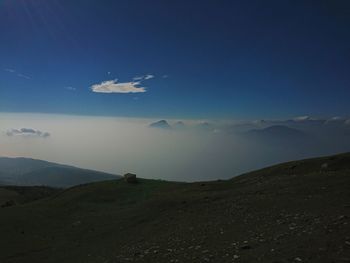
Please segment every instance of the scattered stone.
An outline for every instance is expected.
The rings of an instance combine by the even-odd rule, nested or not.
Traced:
[[[328,167],[329,166],[328,163],[323,163],[321,166],[321,170],[326,170]]]
[[[9,200],[7,201],[0,206],[3,208],[10,207],[16,205],[15,201],[11,200]]]
[[[72,225],[73,227],[77,227],[77,226],[81,225],[81,221],[75,221],[77,222],[73,222]]]
[[[242,250],[247,250],[252,248],[252,247],[248,245],[244,245],[240,247]]]

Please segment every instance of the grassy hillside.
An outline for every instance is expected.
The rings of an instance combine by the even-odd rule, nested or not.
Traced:
[[[0,207],[7,207],[27,203],[42,199],[48,197],[52,196],[61,192],[61,189],[46,187],[29,187],[7,186],[0,186]]]
[[[38,262],[110,262],[275,262],[350,262],[350,154],[329,157],[286,163],[237,177],[229,181],[203,182],[188,184],[149,180],[140,180],[138,184],[128,184],[121,180],[109,181],[74,187],[32,202],[0,209],[0,262],[5,263]]]

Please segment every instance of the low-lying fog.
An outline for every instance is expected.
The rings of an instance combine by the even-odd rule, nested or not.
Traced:
[[[20,156],[40,159],[118,174],[129,172],[136,173],[139,177],[170,180],[192,181],[203,180],[226,179],[245,172],[280,162],[321,155],[350,151],[350,124],[348,120],[339,118],[328,120],[314,120],[305,117],[290,121],[230,122],[217,122],[201,123],[194,121],[184,121],[184,125],[173,120],[168,120],[172,127],[164,127],[164,123],[150,129],[149,124],[158,120],[146,119],[92,117],[34,114],[4,114],[0,115],[0,156]]]

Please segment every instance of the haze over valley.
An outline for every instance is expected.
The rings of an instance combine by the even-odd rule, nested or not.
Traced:
[[[178,181],[189,181],[227,179],[239,174],[281,162],[317,156],[327,155],[350,151],[350,122],[345,118],[314,119],[310,117],[297,118],[288,120],[226,121],[181,120],[181,126],[178,120],[164,120],[159,127],[151,124],[158,123],[158,119],[144,119],[128,118],[75,116],[40,114],[0,114],[0,155],[11,157],[25,157],[38,159],[116,174],[123,174],[127,172],[133,172],[145,178]]]

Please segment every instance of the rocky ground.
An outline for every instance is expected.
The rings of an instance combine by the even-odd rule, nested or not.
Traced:
[[[229,181],[203,182],[187,184],[147,180],[141,180],[136,184],[129,184],[121,180],[93,184],[72,188],[38,201],[0,208],[0,263],[43,262],[100,262],[104,263],[121,262],[273,262],[350,262],[350,154],[336,156],[288,163],[272,167],[237,177]]]

